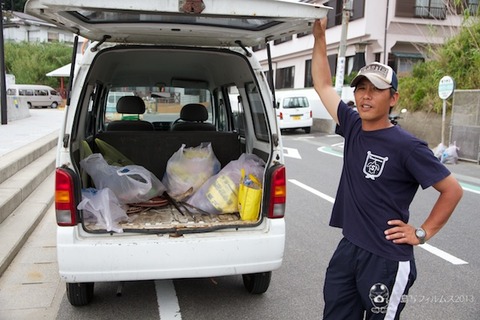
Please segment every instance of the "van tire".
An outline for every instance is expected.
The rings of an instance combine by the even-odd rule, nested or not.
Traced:
[[[32,104],[29,102],[27,102],[28,108],[31,109],[32,109]]]
[[[92,301],[93,297],[94,289],[94,283],[66,283],[66,289],[67,297],[71,305],[76,306],[83,306],[88,304]]]
[[[311,131],[311,127],[305,127],[304,129],[305,133],[309,134]]]
[[[58,103],[57,102],[53,102],[50,106],[50,108],[54,109],[58,107]]]
[[[250,274],[246,274],[242,275],[244,285],[247,291],[252,294],[263,294],[268,290],[271,280],[272,271],[266,272]]]

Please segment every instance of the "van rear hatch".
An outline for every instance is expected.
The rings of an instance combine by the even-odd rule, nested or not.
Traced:
[[[239,43],[245,46],[253,46],[294,34],[310,31],[315,20],[326,16],[328,8],[320,4],[296,3],[290,1],[266,0],[243,0],[239,1],[209,0],[199,1],[187,0],[138,1],[133,4],[129,1],[109,0],[58,1],[54,0],[29,0],[24,7],[27,13],[52,23],[90,40],[123,43],[138,43],[182,45],[234,46]]]

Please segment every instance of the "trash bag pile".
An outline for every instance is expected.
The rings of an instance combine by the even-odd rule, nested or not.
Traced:
[[[144,167],[132,164],[120,166],[123,155],[114,153],[116,161],[107,161],[102,153],[94,153],[80,161],[80,165],[91,178],[96,188],[82,189],[82,200],[77,208],[85,211],[84,219],[91,220],[108,231],[123,232],[120,226],[121,222],[128,221],[127,209],[129,204],[145,202],[166,192],[168,196],[176,201],[182,201],[206,213],[213,214],[239,213],[242,220],[257,220],[260,209],[265,161],[253,154],[243,154],[237,159],[230,162],[222,169],[220,163],[214,153],[210,143],[203,143],[196,147],[187,148],[184,144],[171,156],[167,163],[166,170],[161,180]],[[112,154],[112,147],[107,144],[109,154]]]

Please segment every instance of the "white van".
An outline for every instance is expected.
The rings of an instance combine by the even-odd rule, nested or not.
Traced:
[[[132,2],[124,0],[87,0],[74,2],[65,0],[29,0],[26,4],[26,12],[94,41],[86,51],[73,77],[72,92],[58,146],[55,192],[57,227],[57,257],[60,276],[66,282],[68,302],[76,306],[88,304],[94,298],[94,282],[192,278],[241,275],[247,292],[258,294],[267,292],[273,271],[281,267],[285,248],[286,175],[281,140],[272,95],[260,63],[249,48],[288,35],[310,31],[314,20],[325,16],[328,10],[325,6],[279,1],[245,0],[238,2],[224,1],[163,1],[161,6],[155,1]],[[99,153],[106,142],[115,152],[112,156],[124,163],[126,159],[148,170],[164,182],[167,164],[182,146],[195,148],[209,142],[222,171],[243,157],[259,160],[260,166],[258,196],[249,219],[245,219],[236,203],[240,177],[228,179],[221,175],[206,193],[186,193],[176,198],[165,192],[160,199],[124,206],[129,220],[118,220],[122,232],[116,232],[90,218],[88,210],[81,210],[77,207],[84,197],[81,191],[95,186],[80,161],[90,159],[89,152]],[[110,121],[105,117],[109,90],[113,88],[122,88],[132,91],[136,95],[119,98],[118,107],[122,114],[132,114],[132,119]],[[228,208],[215,201],[229,193]],[[204,203],[214,205],[217,210],[201,209]],[[185,167],[177,166],[178,176],[185,176]],[[210,196],[191,203],[197,194]],[[109,218],[113,210],[104,209],[103,214]],[[229,172],[239,175],[242,170],[238,168]]]
[[[7,86],[7,95],[14,97],[20,97],[25,99],[29,108],[44,107],[56,108],[62,104],[63,100],[60,94],[54,89],[48,86],[42,85],[18,84],[12,84]]]
[[[303,129],[306,133],[310,133],[313,122],[313,115],[312,108],[306,95],[297,94],[294,92],[288,93],[282,92],[284,93],[277,93],[276,98],[277,105],[276,108],[276,113],[279,126],[281,130],[292,129]]]

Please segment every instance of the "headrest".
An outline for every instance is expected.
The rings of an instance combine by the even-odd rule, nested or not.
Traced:
[[[137,96],[123,96],[118,100],[116,108],[118,113],[127,114],[141,114],[145,113],[145,104],[143,100],[139,97]]]
[[[204,105],[197,103],[192,103],[184,106],[181,110],[180,114],[180,118],[185,121],[198,121],[202,122],[207,120],[208,118],[208,113],[206,108]]]

